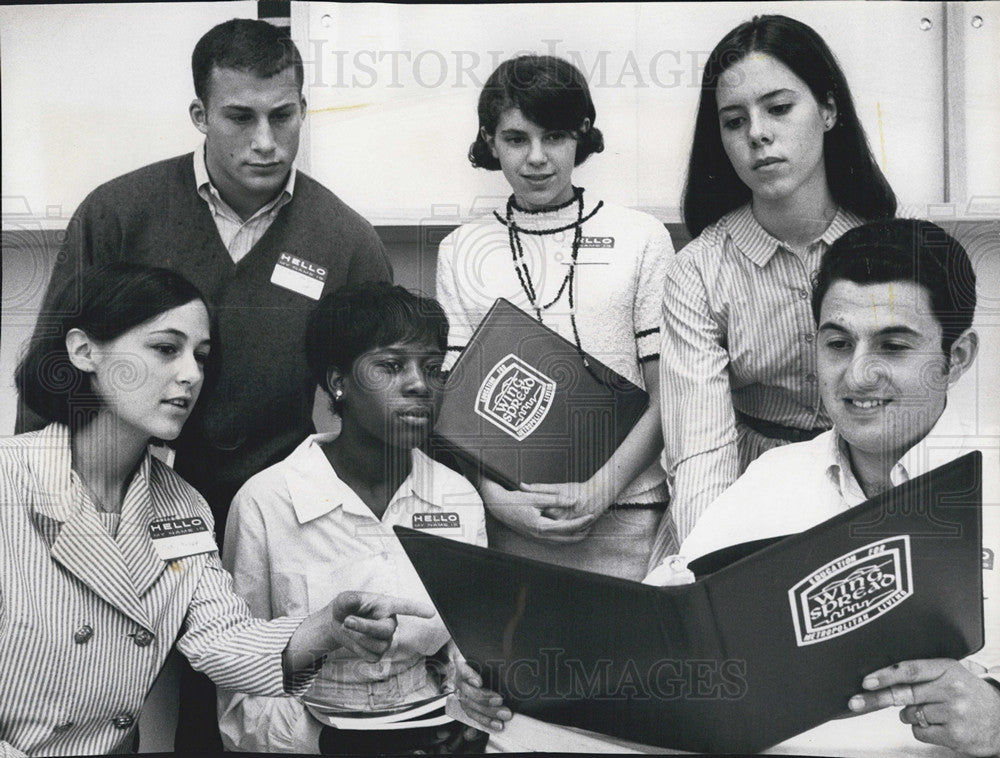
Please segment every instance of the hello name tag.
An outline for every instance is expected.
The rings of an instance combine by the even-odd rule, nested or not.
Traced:
[[[315,300],[319,300],[329,273],[327,268],[288,253],[280,253],[270,280],[272,283]]]
[[[454,512],[436,512],[434,513],[415,513],[412,517],[412,529],[442,529],[461,528],[459,514]]]
[[[199,517],[188,517],[186,518],[173,518],[150,522],[149,531],[155,549],[162,560],[168,561],[217,550],[214,539],[206,521]]]

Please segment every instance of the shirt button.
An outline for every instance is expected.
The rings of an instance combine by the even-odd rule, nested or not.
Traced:
[[[807,381],[811,383],[816,381],[817,376],[813,373],[808,373],[805,377]]]
[[[130,728],[134,722],[134,718],[132,715],[125,713],[120,713],[112,718],[111,722],[114,728],[122,730]]]
[[[54,726],[52,731],[57,734],[66,732],[74,726],[73,722],[67,721]]]
[[[806,342],[811,344],[814,340],[815,336],[811,333],[805,335],[805,340]]]
[[[809,297],[809,293],[804,289],[800,289],[799,291],[798,289],[798,295],[800,299],[806,299]]]
[[[135,645],[139,647],[146,647],[152,642],[154,635],[150,632],[144,629],[141,629],[131,635],[132,638]]]
[[[93,637],[94,629],[89,625],[83,625],[75,631],[73,638],[75,643],[79,644],[83,644],[89,641]]]

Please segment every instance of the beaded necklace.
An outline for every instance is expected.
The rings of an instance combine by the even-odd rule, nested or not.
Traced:
[[[495,210],[493,215],[507,227],[510,247],[514,266],[521,286],[535,314],[537,321],[543,324],[542,311],[551,307],[560,300],[564,292],[568,291],[568,300],[571,325],[575,344],[586,368],[590,371],[590,363],[580,341],[576,320],[573,287],[580,245],[582,240],[582,225],[595,215],[604,204],[600,202],[584,217],[583,188],[573,187],[573,198],[560,205],[537,210],[527,210],[517,207],[513,193],[508,199],[506,206],[506,218],[501,217]],[[520,233],[530,234],[539,236],[555,234],[574,228],[574,236],[571,248],[571,260],[568,271],[552,300],[546,304],[538,305],[537,296],[525,258]],[[537,230],[516,226],[513,216],[514,210],[530,215],[561,210],[570,206],[577,203],[577,217],[575,221],[559,227]]]

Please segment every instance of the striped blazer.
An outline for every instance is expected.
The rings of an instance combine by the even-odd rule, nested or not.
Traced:
[[[142,703],[174,642],[194,666],[226,688],[273,696],[285,692],[280,656],[301,618],[284,618],[266,622],[252,618],[244,601],[233,593],[231,576],[221,566],[217,551],[170,561],[159,559],[149,535],[150,522],[164,518],[201,517],[211,526],[211,513],[199,494],[163,463],[147,454],[129,485],[115,537],[103,526],[71,467],[70,434],[66,427],[55,423],[42,430],[0,440],[0,755],[57,755],[119,752],[130,749]],[[287,682],[289,691],[302,692],[313,676]]]

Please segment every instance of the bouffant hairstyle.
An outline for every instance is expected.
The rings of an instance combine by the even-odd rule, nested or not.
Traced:
[[[306,358],[311,372],[317,383],[330,396],[331,406],[336,413],[342,413],[342,404],[331,393],[327,377],[330,369],[337,369],[342,375],[350,372],[356,359],[371,349],[401,343],[431,344],[439,348],[443,356],[447,346],[448,322],[443,310],[435,299],[417,295],[400,286],[382,282],[366,282],[345,286],[323,296],[311,312],[307,324],[305,339]]]
[[[684,220],[690,235],[696,236],[727,213],[751,201],[751,191],[739,178],[726,155],[721,136],[716,93],[720,75],[752,53],[766,54],[782,63],[808,86],[816,101],[822,104],[832,98],[837,110],[836,123],[824,135],[824,162],[829,190],[838,205],[868,220],[894,216],[897,204],[895,195],[874,159],[858,117],[847,81],[835,57],[823,39],[807,24],[782,15],[763,15],[737,26],[722,39],[711,53],[704,68],[694,136],[682,204]]]
[[[518,108],[528,120],[548,130],[566,131],[574,135],[577,142],[575,165],[581,165],[591,154],[603,151],[604,144],[602,132],[594,126],[596,113],[587,82],[582,73],[569,62],[558,57],[541,55],[524,55],[505,61],[491,74],[480,95],[478,106],[479,129],[469,151],[469,159],[473,166],[490,170],[501,169],[499,161],[492,153],[483,133],[494,136],[501,115],[511,108]],[[583,131],[584,119],[589,119],[590,127]]]
[[[965,248],[941,227],[929,221],[913,219],[886,219],[868,223],[844,233],[825,253],[815,278],[812,303],[813,315],[818,325],[823,300],[830,286],[838,280],[846,280],[861,285],[894,281],[914,282],[928,292],[933,313],[942,329],[942,350],[947,355],[956,339],[972,325],[976,304],[976,276]]]
[[[113,340],[167,311],[197,300],[209,307],[201,292],[182,275],[167,269],[126,262],[116,262],[89,267],[69,280],[42,313],[45,325],[38,328],[15,372],[15,383],[22,403],[48,422],[60,422],[76,428],[88,422],[101,406],[101,400],[92,392],[89,374],[72,365],[67,352],[66,337],[71,329],[81,329],[92,339],[102,342]]]

